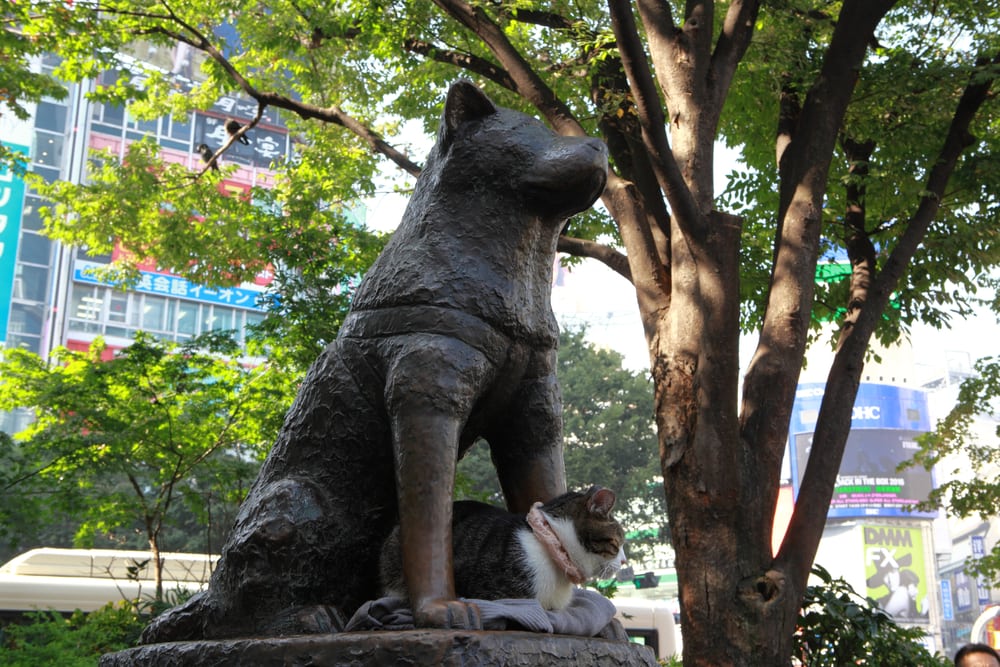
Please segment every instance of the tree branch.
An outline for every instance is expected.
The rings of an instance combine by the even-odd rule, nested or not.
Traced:
[[[257,111],[253,119],[243,125],[239,131],[229,136],[229,138],[212,156],[198,172],[195,178],[199,178],[208,171],[213,168],[213,164],[218,165],[217,159],[221,156],[242,136],[248,131],[257,125],[260,121],[267,106],[262,103],[258,103]]]
[[[498,85],[509,90],[515,90],[515,83],[506,71],[487,60],[473,54],[441,48],[426,41],[410,38],[404,41],[404,48],[409,51],[423,56],[435,61],[453,66],[468,71],[492,81]]]
[[[606,245],[592,241],[561,235],[558,240],[557,250],[570,255],[595,259],[603,263],[630,282],[633,282],[627,256]]]
[[[945,196],[946,187],[963,151],[976,141],[970,130],[971,124],[982,106],[990,96],[990,89],[998,77],[997,70],[1000,66],[1000,52],[991,59],[983,58],[979,59],[959,101],[943,146],[927,178],[925,190],[916,211],[907,224],[905,231],[896,245],[878,278],[882,290],[886,292],[886,298],[895,289],[925,236]]]
[[[843,321],[837,347],[841,347],[848,332],[854,326],[862,306],[866,300],[872,279],[876,273],[876,250],[866,229],[866,187],[865,180],[869,172],[869,161],[876,145],[875,140],[856,141],[844,136],[841,142],[850,165],[848,171],[850,178],[846,187],[846,207],[844,218],[848,255],[852,268],[847,313]]]
[[[758,475],[769,482],[778,478],[810,323],[815,291],[815,276],[822,219],[822,203],[836,139],[855,86],[868,41],[883,16],[894,4],[893,0],[846,0],[822,66],[798,117],[793,137],[780,158],[780,198],[771,281],[759,342],[745,376],[740,419],[740,437],[755,453]],[[799,513],[804,506],[801,489],[795,512],[795,528],[789,528],[774,567],[785,572],[795,595],[805,584],[830,503],[805,510],[811,514]],[[819,512],[823,515],[815,524]]]
[[[782,164],[785,153],[794,136],[797,125],[801,112],[801,104],[797,94],[792,89],[790,81],[787,76],[782,84],[779,96],[779,114],[776,132],[775,147],[775,157],[779,170],[779,176],[782,171]]]
[[[716,105],[720,109],[738,65],[750,44],[760,6],[760,0],[733,0],[730,4],[712,58],[712,67],[714,82],[713,89]]]
[[[445,13],[463,25],[483,41],[506,70],[514,83],[514,90],[542,113],[556,131],[563,135],[582,136],[586,134],[566,104],[556,96],[511,43],[502,29],[486,15],[482,8],[460,0],[433,0]]]
[[[610,55],[599,60],[591,82],[591,101],[602,112],[597,125],[608,147],[610,157],[620,177],[633,181],[641,197],[652,234],[652,240],[662,265],[670,267],[670,215],[643,141],[636,108],[622,64],[615,47],[615,56]],[[620,226],[631,216],[616,216]]]
[[[642,48],[634,18],[628,0],[608,0],[612,23],[624,69],[632,85],[632,92],[642,130],[643,140],[647,148],[656,177],[670,204],[676,221],[685,234],[696,239],[704,238],[706,231],[699,223],[701,219],[697,206],[674,159],[665,131],[666,122],[649,66]]]
[[[207,54],[223,69],[244,94],[258,102],[259,105],[271,106],[289,111],[304,119],[315,119],[341,126],[365,141],[373,151],[384,156],[411,175],[418,176],[422,168],[400,151],[387,142],[376,132],[335,105],[325,108],[298,101],[276,93],[260,91],[247,80],[212,42],[194,27],[186,23],[171,12],[171,19],[191,35],[167,29],[161,25],[134,31],[136,35],[151,34],[161,34],[188,45]]]
[[[512,20],[523,23],[527,23],[562,31],[569,31],[574,29],[576,25],[564,16],[554,12],[536,9],[520,8],[516,8],[508,9],[501,6],[500,10],[503,16],[507,16]]]
[[[874,280],[854,326],[845,332],[828,377],[824,398],[817,420],[814,441],[823,445],[812,449],[786,538],[778,555],[803,571],[809,569],[801,554],[818,544],[847,437],[845,425],[849,425],[868,343],[891,297],[938,211],[945,189],[963,151],[975,141],[968,129],[989,95],[990,89],[997,77],[995,69],[1000,62],[999,52],[991,61],[980,60],[961,96],[942,147],[927,177],[925,194],[907,223],[906,228],[882,269]]]

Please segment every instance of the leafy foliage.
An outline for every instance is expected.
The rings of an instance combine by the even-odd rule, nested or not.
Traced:
[[[124,603],[110,603],[97,611],[86,613],[77,611],[67,618],[54,611],[31,612],[26,615],[27,623],[6,625],[2,630],[2,641],[0,645],[0,663],[10,667],[36,667],[40,665],[57,665],[68,667],[93,667],[102,654],[125,649],[135,645],[147,619],[136,613],[132,606]]]
[[[491,92],[504,105],[527,106],[492,49],[433,5],[416,1],[319,3],[277,1],[233,12],[204,1],[150,6],[115,0],[99,3],[13,3],[8,7],[10,28],[1,34],[11,52],[31,56],[51,52],[62,57],[54,76],[34,72],[14,58],[0,68],[0,91],[18,116],[29,102],[66,94],[58,79],[76,81],[116,72],[90,95],[95,101],[129,105],[129,113],[143,119],[204,108],[223,92],[256,93],[259,102],[288,109],[293,129],[302,139],[298,160],[277,166],[293,185],[281,200],[292,229],[309,230],[316,222],[296,214],[295,197],[336,205],[372,192],[375,163],[367,157],[384,132],[395,134],[407,118],[433,129],[443,88],[460,71],[493,85]],[[927,168],[969,74],[994,77],[996,66],[974,60],[996,49],[996,6],[988,0],[910,4],[889,13],[876,38],[843,125],[844,140],[875,141],[864,180],[869,221],[865,231],[886,262],[915,199],[922,194]],[[135,147],[121,164],[96,170],[88,186],[57,185],[48,194],[81,216],[70,223],[60,214],[51,220],[52,235],[95,248],[118,236],[138,256],[155,246],[165,266],[183,271],[193,249],[200,262],[200,279],[231,277],[268,259],[256,247],[275,220],[213,196],[212,172],[196,175],[158,161],[148,147]],[[817,76],[836,25],[836,7],[812,0],[763,7],[755,23],[755,35],[726,104],[719,131],[723,141],[740,152],[742,164],[719,201],[746,217],[743,233],[745,328],[756,328],[766,287],[777,187],[773,133],[782,94],[805,96]],[[927,245],[929,252],[910,273],[880,334],[889,341],[918,319],[941,325],[968,312],[971,303],[948,286],[959,285],[972,294],[998,257],[996,189],[986,186],[997,174],[995,119],[992,108],[977,121],[974,146],[963,158]],[[587,132],[598,133],[602,116],[627,117],[632,107],[610,80],[617,64],[614,39],[603,2],[550,2],[544,12],[513,1],[475,7],[497,25],[511,50],[520,54]],[[830,250],[843,252],[847,242],[843,219],[852,161],[842,150],[833,164],[823,225]],[[178,42],[190,45],[196,53],[190,89],[178,89],[161,67],[142,64],[153,53],[168,53]],[[573,234],[621,242],[609,218],[591,218]],[[843,303],[837,284],[821,288],[818,315]],[[192,210],[226,227],[214,231],[190,220]],[[105,215],[115,205],[128,207],[128,215]],[[175,210],[166,213],[160,204],[177,199]]]
[[[837,261],[849,271],[847,247],[855,231],[845,220],[852,186],[861,187],[866,218],[864,234],[874,246],[879,267],[883,267],[899,241],[916,200],[923,195],[928,172],[971,72],[989,76],[997,65],[984,63],[970,68],[972,55],[996,52],[996,35],[983,24],[973,25],[969,16],[997,17],[994,2],[937,3],[928,16],[922,6],[902,7],[888,15],[866,62],[841,131],[841,139],[832,164],[823,213],[823,244],[821,261]],[[828,3],[802,2],[787,12],[762,12],[756,36],[748,52],[744,76],[735,81],[723,118],[722,132],[730,146],[740,146],[743,168],[731,174],[720,201],[745,217],[742,249],[744,326],[753,331],[764,314],[755,306],[769,283],[770,234],[778,196],[774,136],[756,124],[763,118],[774,125],[783,93],[804,95],[818,73],[836,22]],[[977,121],[972,146],[962,157],[921,254],[894,295],[894,307],[886,312],[877,334],[882,343],[894,342],[918,321],[940,328],[969,315],[981,301],[974,295],[988,286],[991,270],[1000,259],[1000,200],[995,192],[983,192],[981,185],[994,177],[998,147],[993,104]],[[847,280],[818,282],[814,323],[841,319],[848,301]],[[849,154],[849,143],[872,142],[869,154],[860,159]]]
[[[265,298],[268,316],[256,331],[258,342],[270,351],[273,361],[282,360],[292,369],[303,373],[325,344],[332,340],[348,308],[351,289],[382,248],[384,238],[367,230],[349,203],[357,196],[350,188],[332,188],[329,184],[329,165],[316,165],[312,157],[327,146],[314,146],[277,178],[273,187],[253,187],[246,195],[232,196],[220,181],[232,168],[198,174],[181,165],[164,162],[156,142],[143,140],[129,144],[123,158],[107,154],[92,155],[87,184],[36,181],[34,188],[52,203],[41,209],[48,237],[84,247],[94,254],[120,253],[110,276],[126,285],[138,279],[138,262],[154,260],[158,266],[196,282],[214,286],[237,285],[268,269],[274,276]],[[81,220],[104,221],[99,225],[81,224]]]
[[[962,381],[954,407],[931,431],[919,439],[920,449],[910,461],[904,462],[901,466],[920,465],[929,470],[937,466],[939,471],[945,467],[949,468],[946,481],[941,482],[918,507],[927,511],[944,507],[948,515],[963,518],[977,516],[987,522],[1000,515],[1000,482],[996,473],[1000,466],[1000,432],[997,403],[1000,398],[1000,357],[988,357],[975,362],[973,375]],[[1000,546],[996,546],[982,558],[966,560],[966,569],[969,573],[981,575],[995,582],[1000,581]]]
[[[76,522],[75,546],[90,547],[100,538],[124,531],[119,543],[135,530],[152,550],[159,551],[173,504],[185,504],[194,513],[204,512],[207,501],[237,505],[256,472],[256,468],[277,432],[293,388],[267,364],[249,369],[219,354],[236,352],[232,343],[219,338],[200,338],[180,348],[139,334],[133,344],[111,359],[103,360],[104,343],[98,339],[86,353],[58,350],[51,366],[32,353],[19,349],[8,350],[0,366],[0,409],[30,408],[37,418],[0,452],[4,462],[3,513],[22,514],[28,508],[66,514]]]
[[[812,573],[821,582],[807,587],[795,637],[793,654],[807,667],[841,667],[845,665],[870,665],[880,667],[948,667],[952,663],[940,654],[932,655],[920,642],[924,635],[923,629],[914,627],[906,628],[899,625],[871,599],[860,595],[842,578],[835,578],[821,566],[815,565]]]

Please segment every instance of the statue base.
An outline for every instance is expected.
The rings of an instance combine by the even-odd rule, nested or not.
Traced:
[[[624,641],[512,631],[408,630],[355,632],[325,635],[299,635],[286,637],[209,640],[144,645],[102,656],[99,667],[133,667],[236,666],[275,667],[293,664],[325,666],[349,665],[353,667],[394,665],[463,666],[519,665],[524,667],[562,665],[578,667],[657,667],[652,648]]]

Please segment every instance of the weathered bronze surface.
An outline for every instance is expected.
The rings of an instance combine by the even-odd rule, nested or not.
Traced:
[[[438,136],[399,229],[365,277],[339,335],[311,367],[278,438],[239,513],[208,590],[156,620],[143,635],[144,643],[336,631],[362,602],[377,596],[377,562],[381,542],[399,516],[404,566],[418,627],[478,629],[475,607],[453,599],[450,516],[456,459],[480,436],[488,441],[509,509],[524,513],[535,500],[547,500],[564,491],[560,396],[555,374],[557,328],[550,304],[551,275],[559,230],[567,217],[589,207],[604,190],[608,158],[603,144],[595,139],[557,136],[532,117],[496,106],[470,82],[460,82],[450,87]]]
[[[478,632],[447,630],[413,630],[415,631],[348,633],[333,635],[304,635],[276,638],[209,640],[143,646],[104,656],[99,667],[285,667],[291,665],[378,667],[396,665],[438,667],[481,667],[511,665],[526,667],[655,667],[657,663],[650,648],[622,641],[520,632]]]

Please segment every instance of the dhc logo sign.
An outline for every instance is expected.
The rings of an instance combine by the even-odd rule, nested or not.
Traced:
[[[854,406],[852,414],[852,421],[877,421],[881,419],[881,408],[875,404],[871,406]]]

